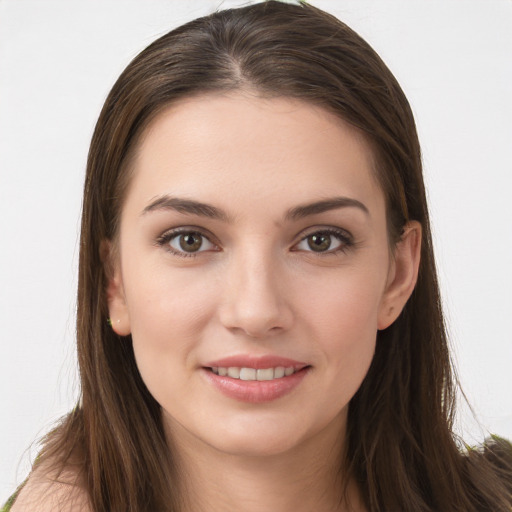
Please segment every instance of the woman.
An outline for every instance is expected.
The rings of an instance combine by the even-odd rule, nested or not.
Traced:
[[[78,406],[48,438],[43,452],[12,510],[142,510],[510,510],[510,446],[505,441],[491,440],[483,451],[460,452],[451,432],[454,390],[438,292],[417,136],[410,108],[397,82],[373,50],[344,24],[314,8],[270,2],[201,18],[162,37],[138,56],[120,77],[106,101],[91,142],[84,196],[77,327],[82,396]]]

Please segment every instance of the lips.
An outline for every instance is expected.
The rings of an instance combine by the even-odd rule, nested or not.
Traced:
[[[290,359],[273,356],[256,357],[250,356],[234,356],[210,362],[203,366],[202,370],[209,383],[225,395],[236,400],[254,403],[268,402],[280,398],[289,393],[301,383],[311,367],[305,363]]]

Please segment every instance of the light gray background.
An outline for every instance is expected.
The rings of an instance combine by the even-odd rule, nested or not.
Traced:
[[[24,479],[38,445],[30,445],[73,405],[77,388],[74,335],[77,246],[82,182],[90,137],[103,100],[119,73],[141,49],[160,35],[179,24],[222,7],[239,6],[244,2],[147,0],[130,1],[0,0],[0,411],[0,502]],[[475,1],[432,0],[368,1],[312,0],[313,4],[332,12],[353,27],[375,47],[396,75],[413,105],[423,146],[425,167],[444,302],[461,382],[481,424],[476,423],[464,408],[459,416],[458,429],[470,441],[481,440],[488,430],[512,438],[512,331],[512,200],[512,4],[511,0]]]

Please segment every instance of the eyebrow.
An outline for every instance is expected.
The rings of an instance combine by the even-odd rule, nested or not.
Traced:
[[[208,204],[192,200],[165,195],[155,199],[143,209],[142,214],[159,210],[173,210],[185,214],[190,214],[224,221],[228,221],[229,217],[226,212],[218,208]]]
[[[185,214],[190,214],[220,220],[226,222],[230,222],[230,216],[224,211],[212,205],[198,201],[164,195],[156,198],[144,208],[142,214],[160,210],[173,210]],[[369,210],[363,203],[355,199],[346,197],[335,197],[294,207],[287,211],[284,219],[296,221],[309,216],[326,212],[331,210],[349,207],[354,207],[359,209],[369,216]]]
[[[331,210],[349,207],[354,207],[360,209],[367,215],[369,215],[369,210],[363,203],[355,199],[346,197],[334,197],[323,200],[303,205],[300,205],[289,210],[285,217],[288,220],[298,220],[308,216],[323,213]]]

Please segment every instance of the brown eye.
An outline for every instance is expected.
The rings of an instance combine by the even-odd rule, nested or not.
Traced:
[[[329,250],[331,246],[331,237],[329,234],[325,234],[319,233],[321,234],[314,234],[307,237],[307,244],[309,248],[313,251],[318,252],[323,252]]]
[[[200,234],[196,233],[187,233],[179,236],[178,238],[180,247],[183,251],[188,252],[194,252],[198,251],[201,247],[203,243],[203,238]]]

